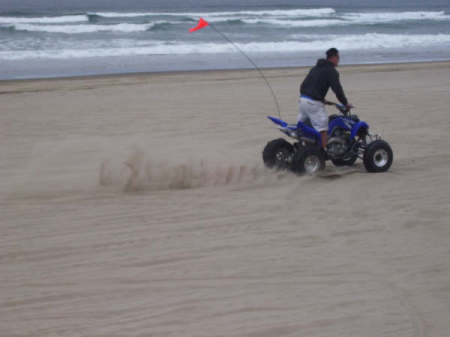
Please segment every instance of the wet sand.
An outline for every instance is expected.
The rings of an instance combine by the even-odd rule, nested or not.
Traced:
[[[277,114],[267,87],[255,71],[221,71],[113,76],[67,79],[0,82],[0,336],[156,336],[199,337],[238,336],[255,337],[306,336],[425,337],[447,336],[450,330],[450,112],[450,63],[405,64],[340,67],[341,79],[351,102],[358,108],[354,111],[393,146],[395,158],[389,173],[368,175],[360,162],[353,168],[333,168],[328,162],[325,176],[297,176],[266,171],[261,162],[261,152],[266,142],[282,135],[265,117]],[[296,121],[298,86],[308,69],[296,69],[273,69],[264,71],[280,101],[283,119]]]

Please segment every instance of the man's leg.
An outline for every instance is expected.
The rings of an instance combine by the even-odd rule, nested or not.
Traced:
[[[306,112],[307,110],[306,102],[304,100],[300,99],[299,104],[299,112],[297,120],[299,122],[304,122],[309,118]]]
[[[326,150],[327,142],[327,131],[322,131],[320,132],[321,136],[322,147],[325,151]]]
[[[320,134],[321,139],[322,147],[325,151],[327,143],[328,117],[328,116],[323,103],[319,102],[315,102],[314,104],[314,108],[310,113],[310,117],[312,124],[312,125]]]

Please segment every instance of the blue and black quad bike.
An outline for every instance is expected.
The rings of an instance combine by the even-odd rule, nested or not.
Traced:
[[[358,158],[362,159],[367,172],[385,172],[391,167],[393,160],[393,153],[390,145],[379,136],[370,134],[368,123],[360,121],[357,115],[353,114],[343,105],[330,102],[326,102],[326,104],[335,106],[343,115],[329,115],[328,141],[325,152],[322,147],[320,133],[312,127],[310,121],[289,124],[280,119],[271,116],[267,117],[277,125],[282,132],[296,141],[292,144],[283,138],[270,141],[263,150],[263,160],[266,166],[270,168],[290,170],[296,173],[305,173],[314,174],[325,168],[325,161],[330,160],[336,166],[352,166]]]

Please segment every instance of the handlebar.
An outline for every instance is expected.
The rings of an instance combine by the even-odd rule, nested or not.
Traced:
[[[324,101],[324,104],[329,105],[333,105],[342,113],[346,116],[350,113],[350,111],[353,107],[348,108],[348,107],[342,104],[337,103],[329,101]]]

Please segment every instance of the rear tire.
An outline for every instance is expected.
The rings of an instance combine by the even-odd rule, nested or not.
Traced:
[[[292,163],[292,171],[298,174],[306,173],[309,174],[315,174],[317,173],[325,168],[325,155],[323,149],[319,147],[315,146],[310,146],[299,149],[295,154]]]
[[[279,138],[268,142],[264,149],[262,154],[264,163],[267,167],[280,170],[284,170],[290,168],[290,162],[294,149],[292,145],[283,138]]]
[[[388,170],[391,166],[393,161],[393,153],[391,148],[389,144],[382,140],[376,140],[368,145],[367,149],[365,151],[363,160],[366,170],[373,173],[378,172],[384,172]]]

